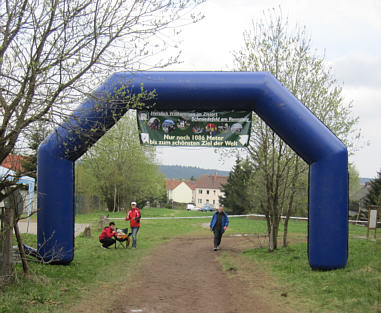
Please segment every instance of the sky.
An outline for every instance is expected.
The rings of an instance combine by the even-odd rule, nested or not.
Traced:
[[[250,29],[253,23],[259,20],[267,9],[280,7],[284,16],[288,17],[290,26],[296,25],[305,26],[308,34],[312,40],[312,47],[320,54],[324,54],[328,65],[332,67],[333,74],[343,86],[344,101],[353,102],[353,113],[359,117],[359,126],[363,135],[358,148],[350,158],[362,177],[374,177],[381,168],[381,24],[381,0],[364,0],[360,1],[348,0],[321,0],[317,1],[303,0],[255,0],[208,0],[197,9],[206,16],[202,21],[185,27],[182,32],[180,46],[182,51],[181,62],[165,70],[187,70],[191,71],[204,70],[233,70],[232,52],[241,48],[243,44],[243,32]],[[179,148],[161,147],[156,149],[159,164],[198,166],[204,168],[230,170],[235,161],[236,151],[231,151],[228,157],[219,150],[204,148]]]

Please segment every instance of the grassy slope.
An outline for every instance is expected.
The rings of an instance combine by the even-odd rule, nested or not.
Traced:
[[[0,312],[53,312],[63,308],[68,308],[91,294],[99,284],[115,284],[128,282],[128,272],[153,248],[164,241],[177,236],[192,232],[205,235],[208,231],[201,228],[200,223],[207,223],[209,219],[196,219],[192,220],[164,220],[156,221],[146,220],[139,234],[139,248],[135,250],[113,249],[101,250],[97,239],[99,230],[92,226],[93,238],[77,237],[75,259],[69,266],[48,266],[31,262],[32,276],[28,279],[24,279],[18,274],[19,282],[0,292]],[[381,244],[357,239],[351,239],[349,264],[346,269],[328,272],[314,272],[309,269],[305,243],[292,244],[290,248],[280,250],[271,254],[267,253],[265,248],[260,248],[247,251],[241,256],[272,273],[282,287],[298,297],[302,303],[310,307],[312,312],[328,311],[347,312],[375,312],[375,304],[378,292],[377,285],[381,270]],[[265,234],[266,226],[264,221],[231,218],[230,233]],[[205,216],[205,213],[163,209],[143,209],[143,217],[160,216]],[[289,231],[295,237],[305,237],[307,226],[305,222],[290,222]],[[76,223],[96,223],[103,212],[76,216]],[[362,227],[350,226],[350,236],[364,235],[366,230]],[[23,235],[25,242],[35,247],[36,236]],[[122,228],[128,224],[124,221],[116,220],[117,226]],[[124,217],[124,213],[111,213],[111,217]],[[264,247],[266,243],[263,239]]]

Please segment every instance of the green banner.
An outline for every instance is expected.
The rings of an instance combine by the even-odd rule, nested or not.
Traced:
[[[250,136],[252,113],[239,111],[232,112],[228,111],[222,112],[184,112],[170,111],[166,112],[158,111],[146,111],[138,110],[137,116],[140,140],[143,145],[167,146],[183,146],[194,147],[198,146],[205,147],[242,147],[247,146]]]

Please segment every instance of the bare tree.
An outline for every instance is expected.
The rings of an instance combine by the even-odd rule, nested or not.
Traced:
[[[86,93],[92,90],[112,72],[119,70],[135,70],[168,65],[177,61],[177,56],[159,60],[159,63],[150,64],[150,57],[168,49],[174,43],[171,39],[181,24],[197,21],[201,16],[192,14],[193,8],[203,0],[183,0],[173,1],[159,0],[135,1],[113,0],[85,0],[13,1],[5,0],[0,3],[0,117],[0,163],[13,150],[21,134],[30,124],[43,118],[50,119],[59,116]]]
[[[321,120],[328,127],[347,145],[352,152],[360,135],[359,131],[356,126],[359,119],[352,114],[352,104],[344,101],[342,94],[342,88],[338,83],[325,63],[324,56],[319,56],[311,47],[310,39],[303,28],[290,29],[287,18],[282,17],[281,10],[273,9],[265,13],[263,19],[253,24],[252,30],[244,32],[244,47],[233,54],[237,70],[244,71],[263,71],[270,72]],[[269,250],[272,251],[277,248],[278,231],[282,214],[286,214],[283,245],[287,245],[288,218],[295,208],[295,200],[301,193],[305,198],[307,186],[306,179],[308,167],[267,125],[254,115],[251,140],[248,150],[254,168],[252,196],[254,203],[258,203],[261,211],[266,215],[269,239]]]
[[[0,163],[13,151],[33,123],[43,120],[50,122],[59,122],[67,116],[73,105],[89,93],[103,80],[113,72],[121,70],[125,71],[144,70],[161,67],[177,62],[179,54],[175,39],[181,26],[198,21],[202,16],[194,12],[195,7],[205,0],[49,0],[45,1],[33,0],[5,0],[0,2]],[[0,176],[0,192],[17,183],[17,175],[12,179]],[[0,201],[9,195],[3,191],[0,195]]]

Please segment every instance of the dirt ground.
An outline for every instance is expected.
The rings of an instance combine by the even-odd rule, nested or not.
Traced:
[[[145,258],[143,263],[136,266],[136,271],[128,280],[126,290],[121,290],[119,295],[113,299],[107,310],[101,312],[114,313],[130,313],[134,312],[151,313],[198,313],[205,313],[214,312],[218,313],[275,312],[283,313],[295,311],[288,308],[288,300],[277,288],[263,271],[255,268],[252,263],[246,264],[242,257],[237,257],[245,249],[260,244],[260,239],[241,236],[224,236],[221,246],[221,250],[216,252],[212,250],[212,237],[190,237],[183,238],[177,238],[156,248],[150,255]],[[96,301],[87,308],[95,312]],[[221,264],[221,259],[225,266],[225,271]],[[230,261],[233,265],[229,267]]]

